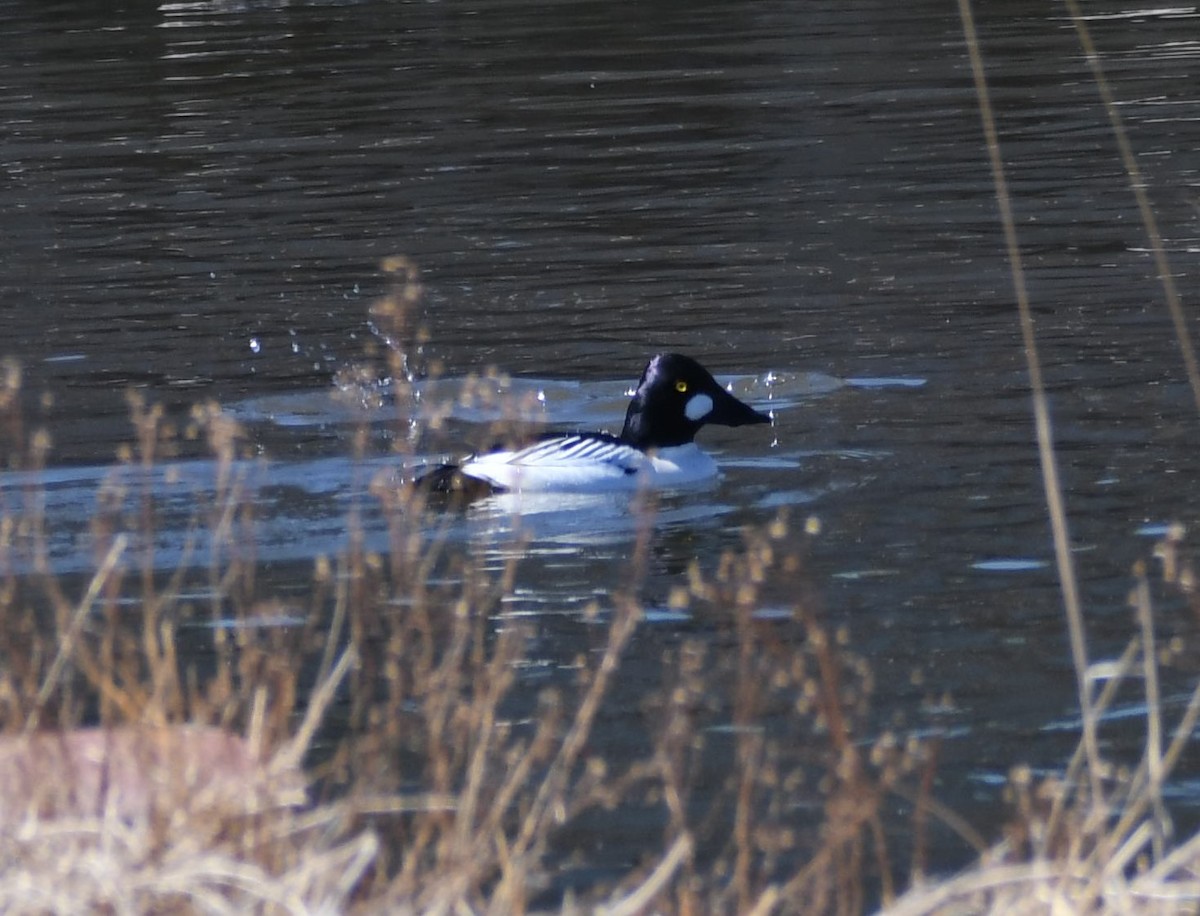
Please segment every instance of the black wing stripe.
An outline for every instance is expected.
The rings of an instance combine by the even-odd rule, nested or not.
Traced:
[[[591,460],[615,465],[628,472],[637,467],[642,456],[640,451],[612,437],[580,435],[575,434],[547,440],[518,453],[514,458],[518,463],[535,464],[541,462],[555,463],[576,460]]]
[[[560,454],[565,458],[582,458],[594,453],[594,443],[582,438],[565,440],[561,445],[560,450]]]

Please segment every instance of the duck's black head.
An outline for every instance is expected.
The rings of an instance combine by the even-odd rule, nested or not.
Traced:
[[[721,387],[707,370],[692,358],[679,354],[658,354],[647,364],[627,412],[620,439],[641,449],[677,446],[692,442],[699,429],[709,423],[731,426],[771,423],[770,417],[751,408]]]

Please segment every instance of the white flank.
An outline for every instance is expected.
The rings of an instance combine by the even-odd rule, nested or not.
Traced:
[[[651,455],[622,443],[585,436],[567,436],[542,442],[521,450],[497,452],[470,459],[462,467],[463,473],[511,491],[631,492],[644,487],[668,488],[693,484],[712,478],[717,474],[717,466],[710,457],[693,444],[659,450]]]

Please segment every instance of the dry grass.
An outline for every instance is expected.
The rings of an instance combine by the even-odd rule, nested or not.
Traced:
[[[1064,500],[1057,472],[1055,450],[1033,320],[982,53],[969,0],[959,0],[1011,267],[1032,391],[1033,408],[1048,513],[1053,527],[1059,577],[1077,678],[1082,730],[1079,748],[1061,775],[1035,783],[1026,767],[1015,766],[1010,786],[1015,818],[1006,837],[965,874],[930,887],[918,886],[886,911],[890,914],[1151,913],[1192,913],[1200,909],[1200,835],[1176,841],[1163,790],[1195,728],[1200,711],[1200,686],[1196,687],[1183,713],[1170,729],[1163,715],[1159,684],[1161,667],[1170,656],[1158,640],[1150,579],[1143,563],[1135,569],[1130,605],[1134,613],[1134,637],[1118,660],[1089,662],[1085,619],[1078,593]],[[1108,113],[1132,194],[1136,198],[1180,348],[1182,365],[1200,413],[1200,377],[1187,323],[1141,175],[1125,133],[1117,105],[1078,3],[1068,0],[1066,7]],[[1145,742],[1139,765],[1130,773],[1102,755],[1099,736],[1102,719],[1122,682],[1139,678],[1146,712]],[[1182,527],[1175,527],[1158,548],[1165,586],[1196,608],[1194,571],[1181,557]]]
[[[1145,743],[1140,761],[1132,771],[1102,757],[1096,780],[1086,778],[1089,757],[1082,742],[1062,774],[1037,782],[1026,767],[1014,766],[1009,789],[1014,814],[1005,836],[966,873],[935,885],[915,888],[886,912],[892,914],[1075,912],[1124,914],[1195,912],[1200,905],[1200,836],[1176,838],[1163,790],[1193,734],[1200,714],[1200,686],[1196,687],[1177,721],[1167,722],[1159,694],[1160,668],[1180,652],[1181,644],[1163,645],[1155,631],[1152,584],[1156,584],[1177,601],[1182,597],[1197,611],[1194,571],[1181,554],[1182,529],[1176,526],[1155,551],[1162,562],[1161,582],[1152,583],[1145,563],[1137,566],[1130,598],[1137,633],[1119,658],[1093,664],[1086,675],[1100,721],[1123,685],[1132,680],[1141,684],[1146,720]]]
[[[159,582],[153,555],[155,499],[149,476],[168,431],[159,412],[135,400],[132,405],[137,442],[98,494],[92,534],[97,564],[91,577],[71,584],[60,580],[49,563],[50,525],[37,484],[5,492],[0,523],[0,796],[0,910],[6,913],[283,912],[344,910],[379,848],[374,835],[348,830],[346,813],[337,806],[311,807],[300,763],[317,723],[354,659],[349,648],[314,691],[304,720],[294,722],[297,677],[278,634],[257,639],[249,629],[220,633],[210,648],[214,659],[206,675],[179,657],[179,626],[211,609],[187,607],[178,599],[186,568]],[[198,412],[195,433],[207,433],[221,471],[216,494],[196,511],[209,524],[213,561],[207,572],[214,615],[231,603],[248,616],[253,572],[233,548],[241,536],[243,494],[234,473],[235,429],[218,411]],[[10,468],[37,471],[49,446],[42,433],[24,439],[18,373],[9,366],[0,400]]]
[[[366,487],[389,521],[389,551],[366,552],[355,507],[347,518],[348,549],[315,566],[306,608],[263,595],[254,557],[254,503],[240,458],[241,430],[213,406],[198,410],[184,435],[207,440],[216,472],[213,492],[198,493],[186,564],[165,576],[156,561],[157,473],[174,435],[156,408],[132,400],[134,443],[97,494],[95,570],[77,581],[63,581],[49,562],[49,525],[36,484],[0,506],[0,782],[6,857],[0,869],[0,906],[15,911],[276,911],[517,912],[540,908],[613,912],[859,912],[870,899],[892,897],[896,869],[880,802],[896,787],[922,797],[923,749],[890,736],[865,743],[872,676],[841,635],[827,632],[802,570],[810,533],[794,532],[782,516],[705,575],[698,564],[670,600],[717,625],[719,636],[679,640],[662,658],[662,685],[635,710],[614,710],[614,685],[643,611],[637,597],[653,525],[653,506],[644,508],[628,575],[586,624],[591,645],[562,664],[555,686],[536,692],[521,680],[533,630],[496,612],[514,587],[515,561],[487,574],[471,554],[440,537],[438,515],[385,475]],[[629,815],[656,826],[605,875],[583,886],[563,882],[572,867],[585,862],[588,818],[617,824]],[[36,470],[46,458],[47,442],[24,431],[18,373],[11,372],[0,406],[12,467]],[[375,319],[396,344],[390,358],[420,350],[406,335],[419,287],[405,262],[397,262],[397,292],[377,306]],[[604,752],[598,722],[619,715],[644,744],[636,758]],[[280,611],[305,622],[264,627],[255,622]],[[402,388],[410,367],[394,361],[387,370]],[[792,612],[759,612],[784,594]]]
[[[62,582],[48,563],[49,525],[35,484],[0,506],[0,834],[0,908],[7,912],[491,912],[860,913],[880,903],[897,912],[1170,911],[1194,908],[1200,839],[1172,842],[1162,790],[1200,713],[1200,692],[1169,733],[1157,697],[1158,650],[1147,573],[1139,569],[1133,600],[1138,635],[1121,660],[1091,665],[1084,677],[1099,718],[1124,679],[1141,679],[1149,712],[1145,758],[1131,775],[1105,762],[1093,779],[1083,748],[1059,777],[1036,784],[1019,766],[1013,771],[1013,825],[992,849],[932,799],[935,750],[896,734],[870,735],[871,670],[840,633],[829,631],[803,569],[815,523],[797,531],[781,516],[706,573],[695,565],[669,601],[716,626],[716,632],[672,643],[662,658],[662,684],[635,709],[612,710],[620,668],[642,617],[639,588],[653,524],[653,506],[646,505],[628,575],[587,623],[590,645],[562,665],[556,685],[536,693],[521,679],[534,633],[496,611],[515,586],[515,561],[492,573],[445,539],[421,497],[382,477],[365,488],[387,513],[389,549],[368,553],[353,508],[346,551],[316,563],[305,609],[264,596],[254,560],[254,501],[239,463],[241,431],[214,406],[197,411],[185,435],[206,439],[216,470],[216,488],[197,497],[193,563],[164,576],[155,561],[156,470],[173,433],[156,408],[131,403],[136,440],[97,495],[94,572],[74,582]],[[588,854],[573,844],[599,821],[630,819],[653,824],[641,844],[584,886],[566,879]],[[979,866],[942,884],[927,884],[926,835],[938,818],[982,853]],[[22,425],[19,374],[13,371],[0,399],[12,467],[37,469],[47,443]],[[418,351],[420,340],[404,336],[420,289],[406,262],[397,262],[397,289],[375,312],[398,353]],[[598,722],[613,714],[644,737],[644,752],[631,759],[606,754]],[[1160,549],[1166,587],[1190,593],[1194,580],[1176,532]],[[198,647],[186,625],[205,620],[212,642]],[[304,622],[264,628],[253,623],[283,612]],[[387,371],[404,386],[408,367],[393,361]]]
[[[639,587],[654,520],[646,507],[628,575],[586,626],[593,642],[563,665],[556,686],[536,693],[520,679],[534,633],[496,610],[513,588],[516,561],[493,573],[444,539],[421,497],[381,477],[368,488],[389,519],[389,548],[382,556],[365,551],[355,508],[348,519],[349,546],[340,556],[316,562],[306,609],[264,596],[254,560],[254,503],[240,459],[242,431],[214,406],[197,410],[183,436],[207,440],[216,471],[214,491],[198,494],[185,565],[165,576],[155,559],[156,473],[174,447],[174,433],[157,408],[131,401],[135,440],[98,494],[92,531],[95,571],[75,581],[62,581],[49,562],[50,527],[35,483],[0,507],[0,785],[9,800],[0,806],[6,853],[0,866],[0,908],[17,912],[336,912],[521,912],[540,907],[609,912],[860,912],[871,898],[890,898],[896,870],[880,801],[904,782],[920,796],[922,749],[889,736],[865,745],[872,675],[839,634],[828,632],[802,574],[808,535],[779,519],[705,575],[697,565],[670,600],[722,625],[718,639],[683,639],[663,656],[662,688],[620,716],[644,738],[645,753],[632,759],[604,755],[596,724],[612,712],[614,685],[642,614]],[[617,823],[629,814],[657,825],[623,862],[581,889],[561,883],[581,855],[562,840],[590,817]],[[0,402],[11,467],[37,471],[48,445],[21,422],[19,373],[12,371]],[[420,291],[406,263],[398,262],[397,291],[374,311],[397,354],[418,352],[406,318]],[[792,613],[759,616],[766,591],[789,595]],[[304,623],[263,627],[254,622],[281,612]],[[409,367],[394,361],[387,371],[403,386]]]

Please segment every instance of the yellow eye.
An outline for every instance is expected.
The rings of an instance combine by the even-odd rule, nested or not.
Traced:
[[[684,393],[688,390],[688,386],[687,382],[683,380],[680,380],[675,383],[675,387],[676,391],[680,393]]]

